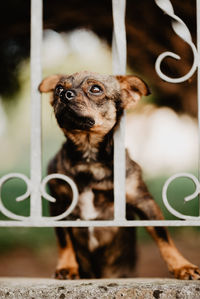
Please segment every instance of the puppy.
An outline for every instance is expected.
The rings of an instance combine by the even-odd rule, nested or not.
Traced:
[[[134,106],[142,96],[149,95],[148,87],[141,79],[135,76],[118,76],[102,75],[85,71],[69,75],[53,75],[43,80],[39,87],[40,92],[52,92],[51,104],[53,108],[57,122],[66,137],[66,141],[61,149],[49,164],[48,173],[61,173],[72,178],[77,185],[79,192],[79,198],[77,206],[67,219],[74,220],[78,219],[105,220],[113,219],[114,206],[113,189],[113,134],[119,123],[123,110]],[[56,228],[59,250],[59,257],[55,277],[59,279],[125,277],[133,277],[136,260],[135,237],[135,229],[127,227],[84,228]],[[143,180],[140,167],[131,159],[126,151],[126,218],[132,221],[137,214],[142,220],[158,220],[163,219],[162,213],[150,194]],[[169,269],[177,279],[200,279],[200,272],[197,266],[190,263],[179,253],[165,228],[155,227],[147,227],[148,231],[158,245],[160,252]],[[62,181],[53,179],[49,184],[51,194],[56,198],[56,203],[51,203],[50,210],[53,216],[60,214],[70,205],[72,196],[70,187]]]

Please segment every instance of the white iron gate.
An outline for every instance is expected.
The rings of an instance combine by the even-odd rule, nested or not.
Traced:
[[[125,213],[125,148],[124,144],[125,128],[125,115],[123,115],[119,128],[115,134],[114,139],[114,200],[115,204],[114,209],[114,220],[103,221],[91,220],[93,221],[81,220],[71,221],[63,219],[72,212],[78,201],[78,191],[76,185],[70,178],[60,174],[53,174],[46,177],[42,180],[41,172],[41,97],[38,88],[42,78],[41,59],[42,35],[42,0],[32,0],[31,3],[31,116],[31,166],[30,179],[23,174],[13,173],[3,176],[0,180],[0,191],[3,184],[7,181],[13,178],[17,178],[21,179],[26,183],[27,189],[26,193],[15,200],[20,201],[27,199],[30,195],[30,216],[27,217],[14,214],[6,208],[0,196],[0,211],[11,220],[0,220],[0,226],[4,227],[13,226],[45,227],[68,226],[72,227],[103,226],[200,226],[200,216],[190,216],[181,214],[172,207],[168,201],[167,196],[167,190],[170,183],[175,179],[179,177],[185,177],[193,181],[196,187],[195,192],[191,195],[186,197],[185,201],[191,200],[200,194],[200,184],[198,179],[193,175],[186,173],[177,174],[169,178],[165,184],[163,190],[163,200],[166,207],[172,214],[179,218],[185,220],[156,220],[152,221],[148,220],[126,220]],[[199,130],[199,141],[200,139],[200,0],[196,0],[197,6],[197,47],[193,44],[189,30],[183,21],[174,14],[173,6],[169,0],[155,0],[155,3],[159,6],[161,10],[172,18],[172,26],[175,33],[185,41],[192,48],[194,60],[191,69],[185,76],[176,79],[170,78],[161,72],[160,65],[162,61],[165,57],[169,56],[175,59],[181,59],[178,55],[170,52],[166,52],[160,55],[156,62],[156,70],[159,76],[167,82],[176,83],[182,82],[189,79],[197,69],[198,71],[198,108]],[[126,68],[126,43],[125,20],[125,0],[112,0],[113,8],[113,43],[112,47],[113,55],[113,73],[120,75],[125,74]],[[47,217],[42,215],[42,197],[49,201],[56,201],[45,190],[47,182],[53,178],[58,178],[64,180],[71,186],[73,194],[73,200],[69,209],[59,216]]]

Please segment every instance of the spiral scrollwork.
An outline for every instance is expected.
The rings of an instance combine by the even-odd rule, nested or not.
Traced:
[[[44,217],[45,219],[45,221],[60,220],[66,217],[72,212],[76,205],[78,201],[78,190],[76,185],[73,180],[69,177],[65,175],[56,173],[55,174],[51,174],[44,178],[41,184],[41,195],[47,200],[51,202],[55,202],[56,200],[56,199],[49,195],[46,191],[46,185],[50,180],[54,179],[58,179],[63,180],[70,185],[70,186],[72,190],[72,200],[71,204],[67,210],[61,214],[57,216],[48,217]]]
[[[26,220],[30,217],[25,216],[17,215],[8,210],[4,205],[1,196],[1,191],[3,184],[9,180],[14,179],[12,178],[17,178],[23,180],[26,184],[27,188],[26,193],[16,198],[16,201],[22,201],[26,199],[30,196],[31,192],[31,181],[25,175],[18,173],[12,173],[7,175],[6,175],[1,178],[0,179],[0,210],[3,214],[4,215],[14,220],[19,220],[24,221],[22,220]]]
[[[161,70],[161,64],[163,60],[167,57],[170,57],[179,60],[182,58],[180,56],[172,52],[167,51],[159,55],[156,61],[155,68],[158,75],[165,81],[172,83],[179,83],[183,82],[187,80],[193,75],[197,68],[198,64],[198,53],[196,47],[192,41],[192,38],[190,33],[185,23],[177,16],[174,13],[173,7],[170,1],[171,0],[155,0],[155,2],[159,8],[161,8],[165,14],[169,15],[172,19],[172,27],[176,34],[190,46],[193,53],[193,64],[189,72],[185,75],[179,78],[171,78],[164,74]]]
[[[172,181],[173,181],[177,178],[181,178],[185,177],[193,181],[196,188],[193,194],[190,195],[184,198],[184,201],[187,202],[192,200],[196,198],[200,193],[200,184],[198,180],[194,175],[187,173],[180,173],[172,176],[165,182],[162,193],[163,200],[164,204],[170,213],[178,218],[188,220],[200,220],[200,216],[193,216],[185,215],[175,210],[170,204],[167,197],[167,192],[168,188]]]
[[[47,200],[51,202],[55,202],[57,200],[56,199],[49,195],[46,191],[46,185],[50,180],[55,179],[59,179],[63,180],[71,186],[73,196],[72,201],[72,202],[68,209],[60,215],[51,217],[41,216],[41,218],[37,218],[37,222],[41,221],[42,224],[45,221],[53,222],[54,221],[60,220],[66,217],[72,212],[76,205],[78,201],[78,190],[73,180],[67,176],[60,174],[51,174],[44,178],[40,185],[40,190],[41,196],[42,196]],[[0,180],[0,212],[12,220],[26,221],[33,222],[33,226],[34,224],[34,214],[29,216],[25,216],[17,215],[7,209],[3,203],[1,196],[1,191],[3,184],[10,180],[14,178],[17,178],[23,180],[26,184],[27,188],[26,193],[16,198],[16,201],[22,201],[26,199],[30,196],[31,196],[31,180],[26,177],[25,175],[18,173],[12,173],[2,177]]]

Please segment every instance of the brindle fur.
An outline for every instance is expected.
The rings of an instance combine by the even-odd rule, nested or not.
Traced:
[[[54,92],[51,101],[57,121],[67,138],[61,149],[49,164],[48,173],[62,173],[72,178],[78,186],[79,194],[79,200],[77,206],[67,219],[95,219],[104,220],[113,219],[113,133],[120,120],[123,110],[132,106],[144,95],[148,95],[148,88],[142,80],[135,76],[116,76],[101,75],[89,72],[80,72],[69,76],[57,75],[51,76],[43,80],[39,88],[41,92]],[[108,228],[56,228],[59,248],[59,258],[55,276],[60,279],[115,277],[135,277],[134,267],[136,262],[135,228]],[[134,219],[136,214],[142,219],[156,220],[163,219],[162,213],[150,194],[143,180],[140,167],[131,159],[126,151],[126,213],[127,219]],[[197,267],[185,259],[177,250],[165,228],[148,227],[147,229],[156,242],[169,269],[177,278],[186,279],[200,279],[200,273]],[[62,180],[51,180],[49,184],[51,194],[58,200],[50,205],[51,215],[57,215],[63,212],[70,205],[72,196],[70,188]],[[72,92],[72,98],[66,97],[66,91]],[[92,92],[94,86],[98,86],[98,92]]]

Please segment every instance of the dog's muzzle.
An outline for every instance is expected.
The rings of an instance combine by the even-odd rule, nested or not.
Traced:
[[[63,127],[71,129],[90,130],[94,125],[95,124],[95,120],[91,117],[87,116],[83,116],[79,107],[76,102],[77,95],[75,91],[73,90],[62,90],[60,93],[60,98],[61,102],[65,104],[62,110],[58,111],[57,110],[56,117],[61,127]]]

